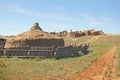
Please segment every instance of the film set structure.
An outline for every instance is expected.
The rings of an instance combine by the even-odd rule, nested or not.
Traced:
[[[60,37],[57,35],[46,32],[41,29],[38,23],[35,23],[29,31],[21,33],[16,36],[6,39],[0,39],[0,57],[13,57],[28,58],[35,57],[50,58],[55,57],[55,58],[72,57],[78,57],[88,53],[89,51],[89,46],[88,44],[74,45],[75,46],[71,45],[65,45],[64,39]]]

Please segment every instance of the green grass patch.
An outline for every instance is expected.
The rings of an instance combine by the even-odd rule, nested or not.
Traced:
[[[117,72],[116,75],[118,77],[120,77],[120,72]]]
[[[39,57],[36,57],[35,60],[36,61],[40,61],[43,60]]]
[[[99,39],[96,41],[94,42],[98,43],[102,43],[113,44],[118,44],[120,41],[120,35],[112,35],[110,36],[104,36]]]
[[[16,80],[16,78],[17,77],[17,79],[21,79],[24,80],[29,79],[27,80],[32,80],[36,78],[38,78],[40,80],[50,75],[53,78],[57,78],[67,76],[69,74],[76,74],[76,73],[78,74],[92,64],[93,61],[97,60],[97,58],[101,56],[111,48],[111,45],[105,44],[90,44],[90,48],[92,51],[92,52],[86,55],[80,57],[68,58],[63,58],[58,60],[52,59],[46,59],[42,60],[38,58],[34,59],[28,59],[12,58],[0,58],[1,59],[5,61],[6,67],[4,70],[4,75],[8,77],[5,78],[11,78],[11,80]],[[15,77],[13,76],[17,76],[16,77]]]
[[[5,77],[3,73],[4,73],[4,68],[6,67],[3,61],[1,59],[0,61],[0,80],[5,80]]]
[[[116,76],[120,77],[120,44],[118,44],[117,54],[118,52],[117,56],[118,54],[118,58],[117,69]]]
[[[106,75],[106,76],[110,77],[111,76],[111,72],[108,68],[105,73]]]

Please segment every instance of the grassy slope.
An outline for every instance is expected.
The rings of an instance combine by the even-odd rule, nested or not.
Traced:
[[[120,42],[120,37],[118,36],[106,36],[108,37],[101,38],[95,42],[94,43],[90,43],[90,49],[94,52],[92,52],[87,55],[81,57],[71,58],[64,58],[59,60],[51,59],[46,59],[41,61],[37,61],[34,59],[15,59],[17,58],[9,59],[4,59],[0,58],[6,62],[6,69],[4,69],[4,74],[8,80],[9,77],[10,79],[11,80],[21,79],[24,80],[38,80],[42,79],[46,77],[52,77],[53,79],[62,78],[64,79],[68,74],[72,74],[76,73],[78,74],[87,67],[94,61],[99,57],[105,53],[113,44],[116,44]],[[87,41],[91,38],[93,38],[90,36],[88,37],[82,37],[77,39],[77,41],[78,43],[82,42]],[[67,39],[65,40],[67,44],[69,43],[73,43],[75,39],[73,39],[73,42],[71,39]]]
[[[118,59],[118,61],[116,67],[117,69],[115,73],[117,77],[120,77],[120,35],[115,35],[111,36],[107,36],[100,39],[95,42],[98,43],[104,43],[112,45],[110,44],[115,45],[119,46],[118,47],[117,51],[118,55],[117,53]]]
[[[63,78],[63,79],[69,74],[71,74],[78,73],[78,74],[87,67],[100,56],[104,54],[111,46],[110,46],[106,44],[103,45],[99,44],[91,44],[90,46],[93,51],[94,52],[90,53],[87,55],[81,57],[71,58],[64,58],[59,60],[51,59],[46,59],[41,61],[37,61],[34,59],[15,59],[17,58],[9,59],[4,59],[6,63],[6,67],[7,66],[5,70],[4,71],[4,75],[6,75],[6,78],[11,78],[13,80],[19,79],[26,80],[26,79],[31,80],[42,79],[46,77],[50,77],[51,75],[51,77],[56,79],[59,78]]]
[[[88,41],[94,36],[83,36],[79,38],[64,38],[66,46],[67,45],[73,44],[73,46],[76,42],[76,44],[80,44]]]
[[[114,35],[110,36],[106,36],[102,37],[95,42],[97,43],[103,43],[112,44],[116,44],[120,43],[120,35]]]

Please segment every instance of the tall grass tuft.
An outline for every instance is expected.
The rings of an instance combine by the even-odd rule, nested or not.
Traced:
[[[118,44],[117,54],[118,52],[117,56],[118,54],[118,58],[117,69],[116,76],[119,77],[120,77],[120,44]]]
[[[0,80],[5,80],[5,78],[3,72],[3,68],[5,68],[6,67],[3,61],[1,59],[0,61]]]
[[[37,57],[36,56],[35,61],[41,61],[42,59],[43,58]]]

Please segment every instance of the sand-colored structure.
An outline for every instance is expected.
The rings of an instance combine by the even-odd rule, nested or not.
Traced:
[[[25,46],[30,47],[49,47],[53,46],[57,47],[60,46],[64,46],[64,41],[61,37],[60,39],[59,37],[52,34],[50,34],[46,32],[41,29],[38,23],[35,23],[29,31],[25,32],[22,33],[14,37],[10,38],[6,40],[5,48],[15,48],[24,46],[25,48]]]

